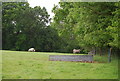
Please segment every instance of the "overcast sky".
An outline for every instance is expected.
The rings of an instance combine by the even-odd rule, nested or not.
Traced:
[[[54,6],[54,4],[57,5],[60,0],[28,0],[28,2],[30,5],[30,7],[41,6],[39,7],[44,7],[48,10],[47,11],[52,19],[53,15],[54,17],[54,13],[51,12],[53,11],[51,11]]]

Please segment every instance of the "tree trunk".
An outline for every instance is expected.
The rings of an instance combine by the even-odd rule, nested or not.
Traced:
[[[102,56],[102,48],[100,48],[100,56]]]

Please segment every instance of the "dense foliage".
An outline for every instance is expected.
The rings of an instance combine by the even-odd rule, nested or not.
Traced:
[[[2,7],[3,23],[2,31],[3,38],[2,43],[3,41],[3,49],[14,50],[27,50],[31,47],[33,47],[38,51],[54,51],[58,49],[59,47],[59,46],[56,40],[59,40],[59,38],[56,31],[48,25],[50,23],[50,19],[48,14],[45,8],[44,7],[42,8],[39,6],[37,6],[33,8],[29,7],[29,4],[27,3],[19,3],[15,2],[17,3],[3,3]],[[58,47],[55,46],[58,45]]]
[[[75,2],[77,3],[69,2],[60,2],[58,7],[57,4],[53,9],[54,14],[55,12],[54,21],[52,24],[53,27],[57,29],[60,37],[67,43],[66,50],[69,51],[69,49],[72,49],[76,47],[82,48],[90,51],[91,50],[95,49],[93,48],[104,49],[108,49],[108,47],[112,47],[114,49],[120,48],[120,47],[118,44],[118,22],[120,14],[118,12],[120,11],[118,3],[111,3],[103,2],[105,3],[89,2],[90,3],[84,2]]]
[[[101,52],[106,50],[107,51],[109,47],[111,47],[115,50],[119,48],[120,48],[118,44],[118,22],[120,19],[119,15],[120,17],[119,11],[120,13],[119,3],[111,3],[103,2],[105,3],[89,2],[75,2],[77,3],[69,2],[60,2],[59,5],[55,5],[52,11],[55,15],[52,23],[50,23],[50,19],[48,14],[45,8],[41,8],[40,6],[37,6],[33,8],[29,7],[28,3],[19,3],[15,2],[17,3],[3,3],[2,7],[3,23],[3,28],[2,26],[3,34],[3,49],[16,50],[28,50],[28,48],[33,47],[38,51],[43,51],[72,52],[72,49],[77,48],[75,49],[81,48],[83,53],[94,49],[97,51]]]

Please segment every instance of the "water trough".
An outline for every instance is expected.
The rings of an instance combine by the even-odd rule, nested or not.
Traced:
[[[85,61],[89,62],[93,62],[93,55],[49,55],[49,60],[52,61],[80,61],[84,62]]]

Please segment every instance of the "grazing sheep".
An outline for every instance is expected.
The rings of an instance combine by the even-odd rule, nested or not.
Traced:
[[[73,49],[73,53],[80,53],[81,50],[79,49]]]
[[[31,52],[35,52],[35,49],[33,48],[31,48],[27,51]]]

